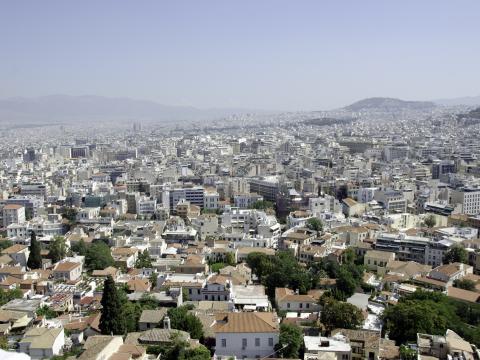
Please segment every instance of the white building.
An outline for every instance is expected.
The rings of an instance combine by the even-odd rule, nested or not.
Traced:
[[[242,312],[238,313],[228,313],[220,319],[218,319],[214,325],[215,338],[216,342],[215,355],[217,359],[227,359],[231,357],[242,358],[260,358],[267,357],[273,354],[275,350],[275,346],[279,340],[279,327],[278,320],[275,313],[269,312]]]
[[[451,204],[461,204],[463,213],[471,215],[475,215],[480,213],[480,188],[476,187],[465,187],[457,189],[451,191]]]
[[[3,207],[3,226],[6,227],[10,225],[11,224],[20,224],[25,222],[25,207],[17,204],[8,204]]]

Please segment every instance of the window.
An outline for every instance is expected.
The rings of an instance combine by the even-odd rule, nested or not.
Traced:
[[[247,340],[248,339],[244,338],[242,340],[242,347],[244,350],[247,346]]]
[[[260,346],[260,338],[255,338],[255,346],[258,347]]]
[[[299,308],[303,308],[303,303],[299,303]]]
[[[273,338],[269,338],[268,341],[268,345],[271,347],[273,347]]]
[[[226,339],[221,339],[221,347],[226,347]]]
[[[290,303],[287,303],[287,308],[290,308]]]
[[[308,302],[306,305],[307,310],[308,308],[309,310],[310,305]]]

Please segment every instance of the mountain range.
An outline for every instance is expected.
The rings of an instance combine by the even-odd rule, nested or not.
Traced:
[[[164,105],[153,101],[88,95],[82,96],[58,95],[35,97],[36,98],[18,97],[0,99],[0,126],[7,127],[23,124],[31,125],[48,124],[65,124],[101,122],[121,123],[126,124],[136,122],[171,124],[194,121],[219,120],[234,115],[253,113],[276,113],[272,111],[268,111],[236,108],[221,108],[201,109],[193,107]],[[344,111],[359,112],[371,111],[391,114],[406,111],[430,111],[437,106],[480,105],[480,97],[474,97],[429,101],[407,101],[393,98],[381,97],[368,98],[356,102],[343,108]]]

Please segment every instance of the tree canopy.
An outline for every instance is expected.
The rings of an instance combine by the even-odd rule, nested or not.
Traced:
[[[426,217],[424,221],[425,225],[429,228],[433,228],[436,224],[436,220],[434,215],[432,214]]]
[[[103,295],[101,300],[102,310],[99,326],[102,334],[107,335],[113,334],[116,335],[124,335],[126,328],[126,323],[123,311],[122,303],[113,279],[111,276],[108,276],[104,283]]]
[[[328,333],[330,333],[334,328],[354,329],[358,328],[363,322],[363,316],[361,311],[355,306],[351,304],[333,299],[330,299],[324,302],[323,308],[321,312],[321,321]]]
[[[49,256],[53,263],[55,263],[63,259],[64,259],[67,254],[67,246],[65,240],[63,236],[55,236],[52,242],[49,247]]]
[[[467,263],[468,261],[468,254],[464,247],[460,245],[454,245],[450,247],[450,249],[446,251],[443,258],[443,262],[448,264],[449,263],[456,263],[454,262]]]
[[[476,284],[473,280],[467,279],[457,279],[453,281],[453,286],[459,288],[466,290],[473,291],[475,290]]]
[[[285,251],[280,251],[274,256],[270,256],[260,253],[252,253],[248,255],[247,262],[252,270],[266,287],[269,296],[272,300],[275,295],[275,288],[280,287],[287,287],[293,290],[298,290],[300,294],[304,294],[312,288],[313,278],[310,273],[305,270],[297,261],[291,252]]]
[[[314,217],[312,218],[311,218],[306,221],[306,225],[309,229],[317,232],[318,233],[322,231],[323,229],[323,224],[319,218]]]
[[[394,340],[399,344],[403,344],[409,341],[415,341],[417,333],[426,333],[436,335],[444,335],[447,329],[451,329],[467,340],[477,345],[480,345],[480,305],[471,303],[462,302],[449,298],[442,293],[417,290],[415,293],[401,298],[397,305],[388,307],[383,314],[383,319],[385,323],[384,327],[390,338]]]
[[[104,269],[109,266],[113,266],[115,262],[114,261],[109,247],[102,241],[96,241],[92,245],[88,247],[86,254],[85,262],[86,264],[86,268],[90,270],[100,270]]]
[[[151,268],[152,266],[152,260],[150,256],[149,252],[146,248],[144,251],[139,253],[138,257],[135,263],[135,267],[138,268]]]
[[[29,257],[27,262],[27,266],[31,269],[38,269],[42,267],[41,249],[40,245],[36,239],[36,235],[33,231],[31,234],[30,252]]]
[[[182,330],[188,332],[193,339],[202,339],[204,335],[203,328],[201,321],[195,315],[188,312],[191,309],[187,306],[181,306],[176,308],[172,308],[167,311],[167,314],[170,319],[171,326],[173,329]]]
[[[74,252],[81,256],[86,256],[87,252],[87,247],[83,239],[80,239],[79,241],[72,244],[71,249]]]
[[[301,358],[300,354],[302,349],[303,343],[303,333],[301,329],[297,325],[289,324],[281,324],[280,328],[279,343],[275,346],[276,354],[282,358],[287,358],[294,359]]]
[[[0,306],[2,306],[10,301],[14,299],[22,298],[23,296],[23,292],[19,289],[17,288],[9,290],[5,290],[2,288],[0,288]]]

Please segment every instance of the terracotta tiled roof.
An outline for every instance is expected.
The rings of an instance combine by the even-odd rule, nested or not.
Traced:
[[[219,315],[214,326],[214,331],[217,333],[266,333],[279,332],[279,327],[275,313],[267,312],[242,312],[240,313],[231,313]]]

